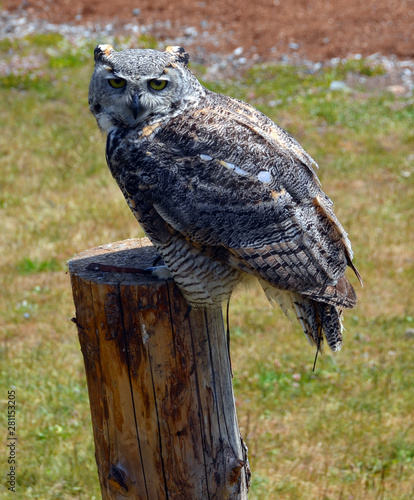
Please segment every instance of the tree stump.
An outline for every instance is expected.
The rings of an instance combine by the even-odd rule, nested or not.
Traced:
[[[148,239],[117,242],[83,252],[68,262],[76,311],[76,320],[87,379],[99,478],[103,499],[181,499],[186,500],[225,499],[246,499],[250,474],[245,446],[239,432],[232,386],[229,354],[221,310],[191,310],[173,281],[163,282],[134,271],[152,266],[157,255]]]

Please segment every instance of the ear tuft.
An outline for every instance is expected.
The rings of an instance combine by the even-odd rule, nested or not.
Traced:
[[[175,60],[185,66],[188,64],[190,57],[183,47],[179,46],[168,46],[165,51],[174,56]]]
[[[102,44],[97,46],[94,50],[94,60],[97,61],[103,58],[104,57],[109,57],[111,52],[115,51],[114,50],[112,46],[108,44]]]

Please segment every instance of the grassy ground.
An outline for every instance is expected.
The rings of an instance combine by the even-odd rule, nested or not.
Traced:
[[[343,79],[348,71],[368,75],[382,71],[362,61],[355,61],[311,75],[299,67],[255,67],[242,80],[208,84],[212,88],[252,102],[295,136],[321,165],[319,174],[325,190],[335,202],[336,213],[349,232],[365,286],[361,290],[353,279],[359,298],[358,308],[345,314],[346,331],[343,351],[335,355],[325,352],[312,373],[313,354],[298,326],[290,323],[280,311],[273,311],[259,292],[239,291],[232,303],[231,315],[234,380],[241,430],[248,445],[253,476],[250,499],[409,499],[414,497],[414,402],[412,384],[414,377],[414,240],[412,227],[414,215],[414,122],[413,99],[397,98],[386,92],[366,92],[364,88],[338,92],[329,91],[331,81]],[[87,89],[92,68],[91,41],[75,48],[57,35],[42,35],[15,42],[0,41],[0,56],[7,61],[18,55],[22,71],[0,77],[0,147],[1,167],[0,190],[0,245],[1,413],[6,415],[7,390],[15,390],[17,403],[17,485],[18,499],[100,498],[94,455],[86,383],[75,327],[69,320],[75,314],[65,262],[76,252],[104,243],[143,235],[105,166],[103,140],[87,107]],[[4,475],[8,472],[6,453],[2,453],[0,498],[8,498]],[[2,418],[4,442],[8,431]],[[152,41],[140,40],[140,46],[148,46]]]

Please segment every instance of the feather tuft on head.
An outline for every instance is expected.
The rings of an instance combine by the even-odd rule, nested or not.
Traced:
[[[169,46],[166,48],[166,52],[167,52],[175,57],[176,62],[178,62],[184,65],[185,67],[188,64],[190,57],[183,47],[179,46]]]
[[[97,61],[103,58],[103,56],[109,57],[110,53],[114,51],[114,49],[111,45],[107,44],[102,44],[97,46],[94,50],[94,60]]]

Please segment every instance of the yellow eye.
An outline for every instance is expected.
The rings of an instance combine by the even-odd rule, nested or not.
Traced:
[[[154,90],[159,91],[164,89],[167,85],[167,80],[155,79],[149,81],[149,86]]]
[[[124,79],[118,78],[113,78],[108,80],[109,85],[114,88],[118,89],[123,87],[126,85],[126,81]]]

